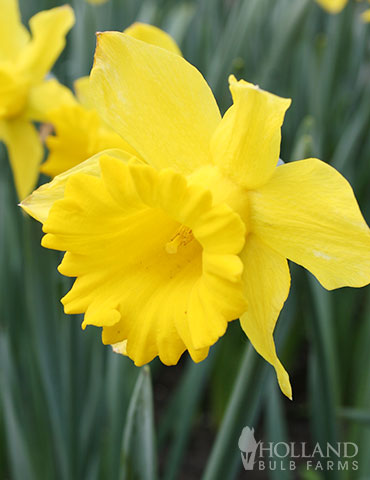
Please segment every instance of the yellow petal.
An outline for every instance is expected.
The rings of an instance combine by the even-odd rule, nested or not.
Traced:
[[[22,24],[17,0],[0,0],[0,61],[9,61],[13,62],[17,60],[18,55],[29,39],[29,34],[26,28]]]
[[[104,120],[131,145],[135,148],[146,162],[158,168],[171,167],[177,171],[187,173],[199,166],[209,163],[209,145],[210,139],[220,119],[218,108],[211,91],[201,74],[181,57],[156,46],[150,45],[118,32],[99,33],[95,59],[95,63],[91,75],[90,85],[98,111]]]
[[[90,80],[89,76],[84,76],[86,77],[81,77],[74,82],[74,88],[76,95],[79,102],[84,108],[90,109],[94,108],[94,104],[93,99],[90,93]]]
[[[348,2],[348,0],[316,0],[318,4],[330,13],[334,13],[332,14],[338,13],[343,9]]]
[[[45,222],[49,214],[51,208],[55,201],[62,199],[64,195],[65,186],[69,177],[78,173],[83,173],[94,176],[100,176],[100,166],[99,161],[100,157],[106,153],[113,157],[118,158],[122,161],[128,161],[132,156],[132,155],[123,151],[113,149],[100,153],[69,170],[57,176],[50,182],[41,186],[21,202],[20,205],[24,211],[41,223]]]
[[[117,134],[105,125],[95,110],[87,110],[75,101],[72,105],[66,104],[48,114],[48,121],[51,122],[54,128],[55,134],[47,137],[46,142],[49,152],[47,160],[41,167],[41,171],[49,176],[53,177],[75,166],[96,154],[104,150],[115,148],[129,152],[133,155],[138,156],[136,152]]]
[[[368,9],[364,11],[361,15],[362,20],[366,23],[369,23],[370,21],[370,9]]]
[[[106,3],[107,3],[108,0],[86,0],[86,2],[91,4],[94,5],[100,5]]]
[[[213,161],[236,182],[247,188],[252,189],[264,184],[272,175],[279,159],[281,136],[281,128],[286,110],[290,105],[291,101],[274,95],[260,89],[256,86],[244,81],[237,81],[232,75],[229,80],[234,103],[226,113],[213,136],[211,147]]]
[[[20,76],[10,63],[0,65],[0,118],[10,119],[19,116],[23,111],[27,102],[29,87],[27,80]]]
[[[165,49],[169,51],[177,54],[182,55],[180,50],[176,43],[171,36],[164,31],[157,27],[144,23],[136,22],[133,24],[124,31],[125,34],[137,39],[145,42]]]
[[[325,163],[315,159],[308,159],[279,166],[268,184],[251,193],[251,228],[262,241],[287,258],[303,266],[312,272],[326,289],[331,289],[345,286],[360,287],[370,283],[370,231],[362,216],[350,185],[337,171]]]
[[[37,129],[29,121],[22,119],[12,119],[14,120],[0,121],[0,138],[6,145],[16,188],[19,199],[23,198],[30,193],[35,186],[39,175],[39,166],[42,160],[43,150]]]
[[[49,71],[50,71],[58,57],[64,48],[66,35],[74,23],[74,15],[73,10],[70,6],[66,5],[61,7],[57,7],[50,10],[40,12],[33,16],[30,21],[30,27],[32,35],[32,39],[22,52],[22,58],[20,64],[20,68],[27,73],[34,83],[40,82]]]
[[[158,355],[165,364],[175,364],[184,350],[188,349],[194,360],[199,361],[207,355],[208,349],[225,331],[228,322],[238,317],[246,308],[241,281],[242,265],[238,255],[244,244],[245,228],[239,217],[226,206],[213,207],[211,193],[195,185],[189,185],[184,177],[169,170],[158,171],[144,164],[126,164],[106,155],[101,160],[102,178],[83,175],[71,176],[67,184],[64,199],[55,203],[44,226],[45,235],[43,242],[44,247],[67,251],[59,270],[62,274],[78,278],[73,287],[62,301],[67,313],[85,313],[83,326],[90,325],[103,326],[103,343],[114,344],[127,340],[127,354],[138,365],[145,364]]]
[[[26,114],[27,117],[35,121],[44,122],[49,120],[48,114],[53,110],[65,105],[75,105],[76,101],[72,93],[68,88],[61,84],[55,79],[52,79],[42,82],[35,86],[30,90]]]
[[[289,292],[290,284],[290,274],[286,259],[265,245],[253,234],[248,236],[246,243],[241,256],[244,267],[243,277],[246,297],[248,304],[247,312],[242,315],[240,319],[241,325],[244,331],[257,351],[266,360],[274,366],[281,390],[288,398],[292,399],[292,392],[289,377],[277,356],[273,337],[273,333],[277,319]]]

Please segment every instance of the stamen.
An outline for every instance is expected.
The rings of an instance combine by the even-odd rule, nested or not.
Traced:
[[[187,227],[182,225],[177,231],[170,241],[166,243],[165,248],[167,253],[172,254],[176,254],[180,246],[185,246],[192,241],[194,237],[193,238],[192,230]]]

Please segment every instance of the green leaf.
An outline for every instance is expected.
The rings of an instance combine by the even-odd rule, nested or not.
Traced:
[[[289,443],[288,438],[287,421],[283,409],[283,400],[274,374],[270,374],[268,384],[266,390],[266,421],[265,425],[266,441],[276,444],[280,442]],[[276,470],[272,470],[269,475],[270,480],[292,480],[292,473],[289,469],[289,457],[280,458],[274,457],[270,460],[275,460],[277,466]]]
[[[122,457],[122,472],[120,476],[120,480],[156,480],[157,465],[154,426],[153,403],[151,380],[149,366],[142,367],[133,392],[128,410],[125,428],[123,436]]]
[[[247,344],[229,402],[218,434],[205,470],[201,480],[222,480],[229,477],[227,476],[230,469],[230,458],[234,457],[231,453],[238,453],[239,460],[238,443],[238,439],[243,426],[246,424],[253,425],[258,411],[261,405],[261,396],[268,366],[255,351],[251,344]]]
[[[20,417],[13,400],[13,389],[15,377],[10,355],[8,341],[4,333],[0,332],[0,405],[2,408],[7,441],[7,445],[11,471],[13,480],[22,480],[27,479],[31,480],[36,479],[30,457],[30,454],[24,433],[23,426],[20,421]]]
[[[169,437],[170,442],[166,456],[166,463],[163,476],[163,480],[172,480],[178,478],[178,471],[185,452],[193,425],[194,415],[196,410],[199,406],[201,400],[206,386],[210,370],[214,363],[214,351],[205,360],[198,364],[189,359],[180,380],[176,390],[166,410],[166,413],[161,421],[159,436],[159,442],[162,446]]]

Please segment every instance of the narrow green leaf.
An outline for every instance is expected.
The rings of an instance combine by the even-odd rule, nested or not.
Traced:
[[[370,410],[361,409],[353,408],[340,408],[337,413],[339,417],[346,420],[350,420],[362,424],[366,425],[370,425]]]
[[[330,298],[330,293],[324,290],[314,277],[309,276],[309,283],[311,290],[313,301],[314,310],[310,318],[311,323],[312,345],[312,349],[310,357],[310,370],[309,374],[310,382],[311,410],[312,420],[314,432],[314,440],[318,442],[322,445],[329,443],[333,445],[338,441],[338,427],[335,414],[336,408],[339,401],[339,392],[338,366],[332,308]],[[338,471],[334,470],[326,473],[328,479],[337,479],[341,476]]]
[[[29,449],[24,435],[23,426],[20,421],[20,417],[13,400],[12,392],[13,394],[12,384],[14,384],[15,378],[13,367],[11,363],[11,357],[8,342],[3,332],[0,332],[0,404],[2,408],[3,420],[6,432],[7,445],[8,456],[10,460],[10,466],[13,480],[36,479],[31,462]]]
[[[157,466],[155,440],[152,390],[149,366],[146,366],[142,368],[134,389],[128,411],[125,428],[123,436],[122,457],[122,473],[119,479],[130,480],[152,480],[156,479]]]
[[[169,447],[169,451],[166,457],[166,464],[163,477],[163,480],[175,480],[178,476],[178,472],[189,438],[193,424],[195,410],[199,405],[208,378],[209,372],[214,362],[214,351],[206,359],[198,365],[189,359],[185,370],[181,378],[180,383],[170,403],[167,408],[167,414],[161,423],[161,435],[160,440],[164,441],[164,437],[171,436],[171,443]]]
[[[256,407],[261,403],[261,390],[266,377],[267,367],[262,358],[258,356],[251,344],[247,344],[238,374],[228,406],[204,473],[201,480],[222,480],[226,478],[227,472],[230,468],[230,448],[239,455],[238,448],[238,439],[242,428],[246,420],[251,424],[255,418]]]
[[[276,443],[283,442],[288,443],[288,438],[287,423],[283,409],[281,393],[279,390],[277,382],[274,374],[270,375],[266,390],[266,416],[265,425],[266,441]],[[269,476],[271,480],[292,480],[292,473],[289,469],[289,457],[280,458],[274,457],[270,460],[276,460],[277,469],[270,471]]]

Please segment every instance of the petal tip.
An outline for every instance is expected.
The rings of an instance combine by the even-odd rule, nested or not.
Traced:
[[[74,24],[76,20],[75,14],[74,10],[71,5],[67,4],[65,4],[58,7],[54,7],[57,9],[61,12],[65,12],[66,16],[67,14],[68,23],[66,26],[67,28],[71,28]]]

